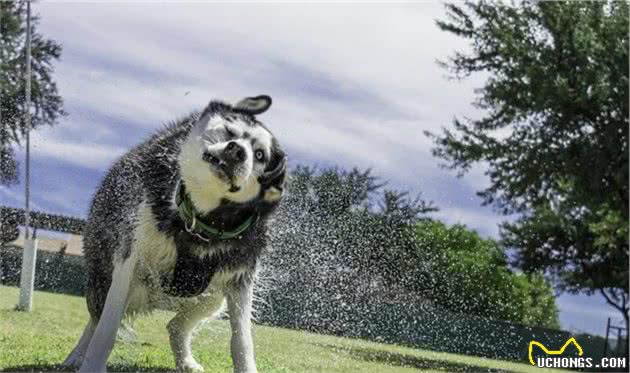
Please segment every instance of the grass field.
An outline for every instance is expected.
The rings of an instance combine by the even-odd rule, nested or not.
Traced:
[[[298,331],[256,325],[255,334],[258,368],[261,373],[307,372],[338,373],[344,372],[383,373],[422,371],[455,372],[545,372],[530,365],[374,343],[360,340],[327,336]],[[41,371],[62,370],[58,365],[73,347],[86,322],[87,314],[84,298],[41,292],[36,292],[34,298],[34,310],[30,313],[18,312],[13,310],[18,298],[18,288],[0,286],[0,371]],[[166,322],[172,315],[166,312],[156,312],[153,316],[140,318],[134,326],[139,336],[135,342],[118,342],[107,366],[110,371],[172,371],[174,366],[165,329]],[[226,321],[210,321],[202,327],[194,341],[193,348],[195,356],[208,372],[231,372],[231,362],[228,345],[229,327]]]

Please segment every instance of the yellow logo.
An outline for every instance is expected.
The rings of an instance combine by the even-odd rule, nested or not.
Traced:
[[[574,344],[578,351],[578,355],[581,356],[583,355],[583,350],[574,337],[569,338],[559,350],[548,350],[544,345],[539,342],[535,341],[531,341],[529,345],[528,352],[529,360],[532,365],[536,365],[532,356],[533,346],[535,345],[541,348],[546,354],[551,355],[559,355],[563,354],[566,348],[572,343]]]

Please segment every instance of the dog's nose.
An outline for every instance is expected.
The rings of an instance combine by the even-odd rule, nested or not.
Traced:
[[[244,148],[235,141],[230,141],[226,146],[224,150],[224,158],[226,161],[239,162],[243,162],[246,158],[246,153]]]

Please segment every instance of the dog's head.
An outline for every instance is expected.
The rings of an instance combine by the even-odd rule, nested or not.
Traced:
[[[183,180],[197,208],[201,211],[210,211],[223,201],[243,203],[259,199],[272,204],[278,203],[283,194],[286,171],[286,157],[272,133],[257,119],[256,115],[263,113],[272,105],[270,96],[263,95],[244,99],[233,105],[212,101],[199,117],[182,145],[179,161]]]

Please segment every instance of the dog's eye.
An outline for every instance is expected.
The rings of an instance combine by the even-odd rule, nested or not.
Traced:
[[[255,154],[255,158],[259,161],[263,161],[265,156],[263,151],[261,150],[256,150]]]
[[[236,134],[232,131],[226,126],[225,129],[226,132],[229,137],[232,138],[236,137]]]

